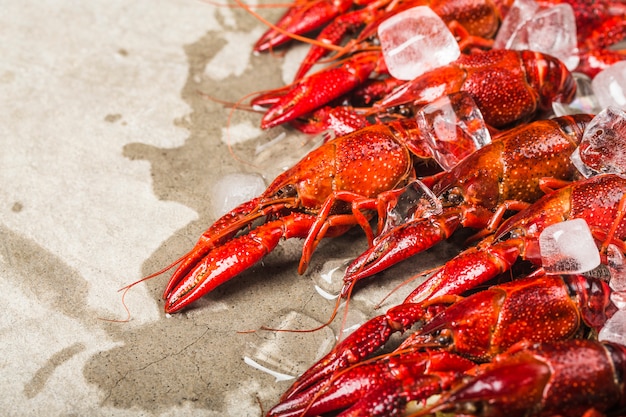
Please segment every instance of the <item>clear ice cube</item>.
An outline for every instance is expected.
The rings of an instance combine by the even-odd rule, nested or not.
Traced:
[[[313,329],[319,327],[323,324],[302,312],[290,311],[285,315],[277,317],[265,326],[270,330],[260,330],[251,335],[243,354],[245,363],[259,370],[270,374],[275,377],[277,381],[292,379],[307,370],[310,365],[318,360],[332,348],[335,338],[332,329],[324,327],[312,332],[296,332],[288,330],[305,329]],[[306,349],[293,349],[297,346],[306,346]]]
[[[256,197],[265,191],[266,187],[265,181],[259,174],[249,173],[235,173],[228,174],[220,178],[212,187],[212,197],[210,200],[212,208],[212,214],[217,218],[226,213],[240,204],[252,199]]]
[[[416,119],[435,160],[446,170],[450,170],[463,159],[478,149],[491,142],[491,138],[481,113],[471,96],[466,92],[458,92],[438,99],[419,109],[416,115]]]
[[[626,292],[618,291],[613,291],[610,295],[610,299],[617,308],[617,309],[622,310],[626,310]]]
[[[538,10],[526,26],[526,30],[528,34],[528,43],[529,49],[545,53],[553,56],[559,59],[566,65],[568,69],[573,70],[578,66],[579,60],[577,52],[577,37],[575,16],[574,11],[571,5],[566,3],[559,4]]]
[[[622,310],[618,310],[605,324],[598,334],[598,340],[603,341],[614,342],[622,345],[626,345],[626,311]]]
[[[577,147],[570,156],[570,160],[575,167],[576,167],[580,174],[582,174],[585,178],[589,178],[597,174],[597,173],[588,166],[581,160],[580,155],[580,149],[581,148]]]
[[[385,223],[379,235],[383,235],[393,228],[417,218],[427,217],[434,214],[438,214],[442,212],[442,206],[440,201],[434,193],[420,181],[415,179],[400,190],[400,195],[391,201],[387,208],[386,213]]]
[[[324,298],[330,300],[334,300],[339,297],[342,288],[344,284],[343,277],[348,266],[353,260],[353,258],[333,258],[325,261],[321,269],[322,270],[313,270],[310,272],[314,285],[315,291]]]
[[[616,292],[622,292],[626,291],[626,264],[624,254],[616,245],[610,244],[607,247],[607,267],[610,273],[609,285],[612,290]]]
[[[621,61],[614,64],[600,72],[595,76],[592,82],[592,87],[602,108],[613,106],[626,110],[626,61]]]
[[[575,219],[557,223],[546,227],[540,235],[539,240],[539,244],[543,267],[547,274],[571,274],[587,272],[597,267],[600,263],[600,256],[596,245],[590,230],[585,220],[581,219]]]
[[[575,69],[579,62],[577,50],[576,25],[574,11],[569,4],[563,3],[551,6],[542,7],[537,3],[531,0],[516,0],[504,20],[494,42],[494,48],[519,50],[528,49],[548,54],[560,59],[570,70]]]
[[[594,93],[591,85],[592,81],[589,77],[581,73],[574,72],[572,75],[576,83],[576,97],[569,103],[564,103],[556,101],[552,103],[553,111],[557,117],[582,113],[589,114],[597,114],[603,109],[600,105]]]
[[[498,31],[493,45],[494,49],[528,49],[528,44],[527,33],[522,29],[527,22],[533,17],[539,8],[539,4],[533,0],[515,0],[509,10]]]
[[[574,163],[584,176],[588,177],[600,173],[626,174],[626,112],[614,107],[609,107],[595,116],[586,127],[581,142],[571,158]]]
[[[435,68],[446,65],[456,60],[460,55],[458,44],[455,38],[441,18],[427,6],[418,6],[394,15],[380,24],[378,30],[378,34],[385,62],[390,73],[393,77],[403,80],[411,80],[420,75]]]

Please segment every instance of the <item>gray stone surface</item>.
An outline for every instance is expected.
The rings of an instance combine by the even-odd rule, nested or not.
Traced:
[[[124,295],[131,317],[127,319],[120,288],[167,265],[190,249],[204,229],[216,219],[211,212],[211,187],[222,175],[256,170],[244,162],[252,147],[278,133],[258,130],[259,114],[230,110],[204,95],[234,102],[254,91],[278,86],[298,52],[283,57],[251,54],[252,44],[265,28],[246,12],[190,0],[79,2],[59,0],[39,2],[4,1],[0,18],[0,258],[2,359],[0,367],[0,407],[7,416],[87,415],[91,416],[204,415],[261,416],[290,384],[248,365],[244,360],[260,349],[275,368],[290,373],[302,372],[332,345],[340,322],[314,333],[246,332],[268,325],[311,327],[328,319],[334,303],[317,295],[312,284],[328,260],[354,257],[367,244],[359,231],[323,243],[314,256],[310,269],[302,278],[296,272],[301,242],[287,240],[262,263],[216,290],[187,311],[167,318],[162,312],[161,294],[169,274],[140,283]],[[352,314],[359,321],[374,313],[373,305],[415,267],[415,263],[393,269],[355,294]],[[422,269],[439,255],[429,252],[418,259]],[[276,17],[278,10],[263,10],[264,16]],[[277,151],[289,155],[290,148]]]

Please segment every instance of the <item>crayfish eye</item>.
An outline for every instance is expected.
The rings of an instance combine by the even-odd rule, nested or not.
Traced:
[[[453,342],[452,335],[448,332],[443,332],[437,336],[436,339],[437,344],[441,346],[450,346]]]
[[[278,190],[275,195],[276,198],[281,198],[292,197],[297,195],[297,189],[293,184],[289,184]]]
[[[456,205],[460,205],[464,200],[464,196],[462,190],[458,187],[454,187],[450,189],[443,193],[443,201],[447,202],[448,204],[456,206]]]
[[[405,105],[400,105],[402,106],[398,106],[398,114],[399,114],[404,117],[411,117],[414,115],[413,108],[409,106]]]

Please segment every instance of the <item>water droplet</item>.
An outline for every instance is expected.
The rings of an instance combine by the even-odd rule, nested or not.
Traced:
[[[336,299],[339,295],[344,283],[343,278],[345,274],[345,270],[352,260],[352,258],[334,258],[326,261],[319,272],[313,272],[311,277],[314,283],[315,290],[324,298],[330,300]]]
[[[249,343],[242,355],[245,363],[261,371],[268,373],[273,376],[279,381],[295,377],[302,373],[331,349],[336,340],[332,330],[327,327],[312,331],[300,331],[296,332],[290,330],[307,330],[320,328],[322,323],[303,313],[290,310],[287,314],[277,317],[265,326],[272,330],[261,330],[256,332],[254,340]]]

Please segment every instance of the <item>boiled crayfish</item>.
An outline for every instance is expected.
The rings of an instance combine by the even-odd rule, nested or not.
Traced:
[[[509,382],[504,375],[500,375],[500,392],[487,389],[473,397],[471,392],[480,382],[455,388],[456,374],[447,374],[444,385],[437,369],[412,368],[414,350],[445,349],[474,361],[487,361],[520,341],[545,342],[580,337],[588,328],[597,331],[617,309],[610,299],[610,289],[604,281],[579,275],[558,276],[545,274],[540,268],[526,278],[495,286],[459,300],[458,295],[466,292],[509,269],[520,255],[540,266],[541,262],[537,241],[539,233],[548,225],[575,218],[585,219],[589,226],[602,254],[611,243],[623,251],[626,234],[626,178],[611,173],[576,182],[552,192],[507,220],[496,232],[476,248],[469,249],[449,262],[407,297],[404,303],[367,322],[334,348],[331,352],[301,376],[283,396],[280,404],[270,411],[270,416],[310,415],[351,407],[355,415],[376,415],[377,410],[385,410],[381,415],[395,415],[402,412],[407,401],[424,400],[432,394],[445,394],[434,410],[454,410],[457,406],[471,414],[481,415],[482,407],[470,412],[461,405],[487,402],[508,401],[527,410],[533,407],[515,396],[501,397],[508,390],[518,389],[511,378]],[[417,330],[393,353],[394,367],[381,376],[382,369],[375,370],[368,357],[386,344],[393,332],[406,332],[417,324]],[[537,411],[552,400],[541,396],[545,386],[543,381],[532,379],[527,388],[538,392]],[[503,360],[508,361],[508,353],[495,362],[495,368]],[[591,391],[592,399],[603,394]],[[607,372],[612,369],[611,362],[607,362]],[[585,407],[597,406],[592,403],[584,403]],[[568,380],[568,389],[576,391]],[[534,366],[531,362],[519,366]],[[493,415],[507,412],[503,409]],[[466,372],[463,366],[458,372]]]
[[[253,104],[270,107],[261,120],[261,127],[267,128],[288,122],[306,133],[316,133],[329,128],[342,133],[361,127],[375,119],[405,116],[396,114],[395,104],[402,104],[402,113],[409,107],[419,106],[433,100],[433,91],[439,89],[448,94],[455,89],[469,91],[478,102],[483,97],[490,97],[491,104],[497,106],[501,100],[492,100],[490,94],[516,94],[528,90],[540,91],[548,85],[556,85],[551,71],[545,71],[545,62],[555,58],[537,55],[520,60],[511,55],[501,60],[480,61],[474,54],[491,47],[489,39],[493,37],[502,17],[508,13],[513,1],[468,0],[410,1],[387,2],[383,0],[353,4],[343,1],[310,0],[296,3],[276,25],[279,29],[271,29],[258,41],[256,51],[268,50],[289,40],[289,33],[303,34],[334,19],[322,32],[304,61],[294,84],[263,94],[253,100]],[[458,61],[408,83],[401,82],[389,76],[379,47],[368,46],[366,40],[375,36],[376,30],[381,21],[397,12],[419,5],[427,5],[446,21],[456,35],[464,55]],[[592,77],[601,70],[618,61],[626,59],[626,51],[607,49],[626,38],[626,3],[612,0],[598,2],[586,0],[547,0],[538,3],[548,6],[566,2],[573,7],[577,25],[578,49],[580,64],[576,70]],[[336,64],[308,76],[304,76],[312,64],[332,45],[338,44],[348,31],[363,28],[360,34],[351,42],[347,59],[345,48]],[[485,115],[485,119],[494,127],[509,125],[512,121],[505,112],[517,111],[514,121],[523,111],[527,119],[550,106],[541,106],[530,96],[519,96],[519,107],[506,109],[506,104],[498,116]],[[400,91],[411,92],[403,97],[404,104],[395,100]],[[533,75],[539,67],[540,83]],[[529,79],[522,76],[527,68]],[[423,90],[431,94],[425,98]],[[556,69],[557,63],[549,63]],[[358,111],[351,106],[359,106]]]
[[[275,25],[262,35],[255,45],[255,51],[260,52],[269,50],[292,40],[291,34],[302,35],[326,25],[321,31],[304,61],[296,79],[300,78],[313,64],[330,50],[347,51],[331,47],[340,43],[350,31],[359,33],[349,44],[352,52],[372,47],[365,42],[376,35],[376,30],[381,21],[407,8],[424,5],[428,6],[449,25],[453,34],[463,43],[488,48],[502,19],[506,17],[513,4],[513,0],[425,0],[392,2],[387,0],[350,2],[345,0],[336,3],[326,0],[297,1]],[[571,5],[575,15],[580,63],[576,70],[591,77],[614,62],[626,59],[626,51],[609,48],[626,38],[626,4],[618,0],[543,0],[536,2],[542,6],[549,6],[564,3]]]
[[[178,311],[251,266],[273,250],[282,238],[298,237],[306,238],[299,270],[304,272],[314,249],[321,238],[342,233],[354,225],[361,225],[371,245],[374,235],[368,222],[374,212],[383,223],[387,207],[396,197],[397,192],[414,174],[415,158],[428,155],[415,120],[405,119],[383,125],[373,125],[349,135],[339,137],[320,146],[275,180],[261,196],[239,206],[214,223],[201,237],[192,251],[174,264],[180,263],[165,289],[166,311],[170,313]],[[445,208],[444,214],[424,221],[430,226],[422,229],[430,235],[423,238],[425,247],[446,237],[445,231],[451,232],[461,224],[468,227],[485,228],[499,207],[517,208],[542,196],[540,179],[547,176],[567,181],[576,178],[576,171],[567,159],[580,139],[585,125],[591,119],[587,114],[534,123],[511,131],[467,159],[451,172],[436,177],[439,184],[440,198]],[[424,178],[425,184],[435,183],[435,178]],[[262,219],[264,224],[252,228],[254,222]],[[527,149],[525,154],[520,154],[519,149]]]
[[[541,267],[541,254],[539,250],[539,236],[546,226],[571,219],[585,219],[595,239],[599,242],[601,254],[605,255],[609,244],[615,245],[621,252],[626,252],[626,222],[624,215],[626,200],[626,179],[618,175],[606,174],[571,184],[545,196],[529,207],[506,220],[493,235],[488,237],[476,246],[468,249],[451,260],[414,290],[407,300],[413,301],[432,298],[445,294],[460,294],[475,287],[508,270],[521,258]]]
[[[496,137],[493,143],[478,150],[453,168],[450,172],[423,180],[442,201],[443,210],[441,214],[412,219],[377,237],[375,244],[351,263],[345,274],[342,295],[346,296],[355,282],[379,272],[398,262],[423,251],[448,238],[458,227],[493,230],[507,210],[524,208],[542,195],[542,182],[548,178],[559,179],[576,179],[569,157],[580,141],[590,116],[579,115],[538,121],[510,130]]]
[[[598,417],[608,415],[624,415],[626,404],[626,386],[623,382],[626,376],[626,346],[608,342],[601,343],[590,340],[570,340],[558,342],[539,343],[521,342],[497,358],[491,363],[476,367],[465,380],[444,394],[433,406],[413,415],[418,416],[439,412],[481,416],[503,416],[512,417],[534,415],[547,415]]]
[[[464,55],[453,63],[426,73],[413,80],[402,84],[373,104],[371,113],[381,119],[399,110],[403,115],[442,96],[462,91],[467,93],[473,98],[481,112],[486,123],[495,128],[501,128],[530,119],[540,113],[551,109],[552,101],[569,102],[574,98],[576,87],[571,74],[559,60],[548,55],[529,51],[492,50]],[[269,128],[304,117],[332,101],[351,91],[365,80],[380,58],[372,53],[364,53],[353,59],[357,61],[338,68],[327,69],[309,76],[298,82],[276,101],[263,116],[261,123],[262,128]],[[328,128],[326,124],[318,122],[318,129]]]
[[[391,309],[385,314],[369,320],[339,344],[328,354],[301,376],[283,396],[280,403],[267,414],[272,417],[307,416],[347,409],[343,415],[401,415],[407,402],[425,400],[432,395],[446,393],[461,381],[463,373],[474,369],[473,363],[488,362],[522,340],[538,343],[559,341],[582,337],[591,331],[597,331],[617,309],[609,298],[611,291],[604,281],[579,275],[542,275],[521,279],[487,289],[464,298],[445,296],[420,303],[406,303]],[[405,332],[415,325],[414,331],[394,352],[367,359],[386,344],[393,332]],[[441,400],[441,410],[455,401]],[[492,393],[477,396],[475,400],[487,400]],[[506,385],[503,389],[516,389],[517,385]],[[515,395],[510,400],[523,403],[523,398],[517,399]],[[541,381],[533,381],[541,391]],[[508,382],[502,374],[502,383]]]

